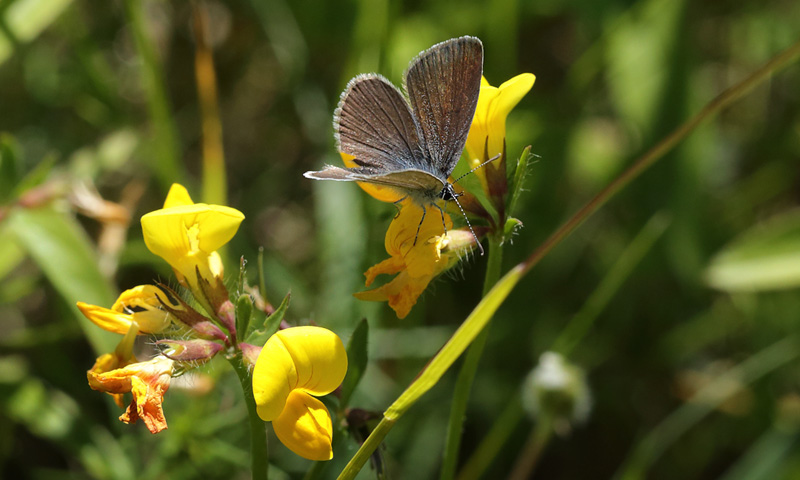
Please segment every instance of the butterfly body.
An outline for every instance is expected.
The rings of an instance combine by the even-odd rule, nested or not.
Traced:
[[[476,37],[461,37],[437,44],[417,56],[406,71],[404,85],[407,96],[385,78],[377,74],[361,74],[352,79],[344,90],[334,116],[335,138],[340,151],[353,157],[356,167],[346,168],[328,165],[323,170],[306,172],[305,176],[311,179],[365,182],[390,188],[398,193],[399,197],[408,197],[424,208],[440,199],[449,200],[456,197],[448,180],[463,150],[477,103],[483,66],[483,46]]]

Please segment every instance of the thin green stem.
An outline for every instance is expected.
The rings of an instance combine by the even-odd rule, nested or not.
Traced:
[[[642,260],[669,225],[669,221],[663,213],[655,213],[638,234],[619,256],[617,260],[601,282],[558,336],[551,349],[568,357],[574,349],[590,330],[596,320],[634,269]]]
[[[441,480],[451,480],[455,475],[459,454],[463,425],[471,389],[489,333],[488,323],[473,341],[468,350],[457,379],[454,391],[448,425],[443,461],[440,474]],[[489,249],[483,291],[484,297],[499,280],[502,266],[502,242],[498,235],[490,235],[489,240]]]
[[[551,421],[547,417],[542,417],[536,424],[525,444],[509,477],[510,480],[524,480],[530,478],[544,450],[552,437],[553,430]]]
[[[703,109],[677,128],[639,158],[624,172],[586,204],[555,232],[523,262],[522,267],[525,274],[542,259],[542,258],[615,195],[673,148],[703,122],[751,91],[774,73],[788,65],[800,55],[800,40],[773,58],[748,77],[723,92],[706,105]]]
[[[509,270],[482,299],[473,311],[417,378],[384,413],[384,418],[379,425],[383,429],[374,431],[346,466],[339,478],[348,479],[355,476],[386,435],[394,422],[440,379],[443,374],[478,335],[477,329],[485,326],[522,277],[536,265],[540,260],[615,194],[658,160],[701,123],[741,97],[772,74],[791,63],[800,53],[800,40],[775,57],[754,73],[713,100],[699,113],[685,123],[640,158],[625,172],[589,202],[554,233],[522,263]]]
[[[798,358],[800,354],[799,344],[800,340],[796,335],[782,339],[755,354],[710,382],[679,408],[664,419],[639,442],[617,472],[614,478],[624,480],[637,480],[645,478],[647,470],[657,459],[687,431],[716,409],[722,403],[756,380],[782,366]]]
[[[484,437],[470,458],[462,467],[457,477],[458,480],[477,480],[484,477],[484,473],[498,454],[504,447],[514,430],[521,425],[523,417],[523,408],[519,394],[515,394],[511,399],[492,427],[488,434]]]
[[[249,370],[247,366],[244,362],[240,353],[229,360],[240,381],[242,388],[248,413],[250,435],[251,457],[251,471],[253,480],[267,480],[268,476],[268,450],[265,424],[260,418],[257,413],[255,401],[252,390],[252,378]]]

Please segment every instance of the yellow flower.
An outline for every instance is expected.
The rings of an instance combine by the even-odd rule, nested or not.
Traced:
[[[304,326],[281,330],[272,336],[263,347],[253,370],[253,391],[259,417],[265,421],[272,421],[275,432],[280,441],[296,454],[311,460],[330,460],[332,456],[332,423],[329,412],[321,402],[312,396],[321,396],[333,392],[343,381],[347,368],[347,356],[342,342],[336,334],[322,327]]]
[[[505,82],[498,87],[491,86],[486,79],[482,77],[480,92],[475,114],[467,139],[466,148],[471,167],[473,168],[499,154],[504,153],[506,131],[505,129],[506,117],[532,87],[536,77],[529,73],[523,73]],[[485,190],[489,191],[486,182],[485,167],[476,171],[483,184]],[[503,167],[502,173],[505,177],[505,162],[495,161],[487,166],[492,166],[497,170]]]
[[[194,293],[200,291],[195,270],[199,270],[201,277],[209,281],[215,286],[223,273],[222,262],[216,250],[226,244],[235,234],[245,215],[237,210],[226,206],[199,204],[194,204],[185,188],[178,184],[173,184],[162,209],[144,215],[141,219],[145,243],[150,251],[166,260],[172,266],[180,283],[190,287]]]
[[[453,225],[451,217],[445,212],[443,221],[441,212],[434,206],[426,206],[427,213],[423,222],[423,208],[408,198],[400,201],[406,195],[389,187],[361,182],[357,182],[362,189],[373,197],[381,201],[399,204],[400,211],[390,225],[385,237],[385,249],[391,257],[367,269],[365,284],[368,288],[379,274],[398,274],[395,278],[383,286],[370,290],[353,294],[357,299],[368,301],[386,301],[401,319],[407,316],[419,297],[433,278],[457,263],[458,257],[454,252],[443,254],[450,242],[450,235]],[[462,206],[467,211],[492,219],[473,196],[456,187],[464,202]],[[340,152],[343,161],[348,168],[356,167],[353,156]],[[470,245],[474,246],[474,237],[470,234]],[[464,250],[468,246],[464,244],[458,250]]]
[[[123,335],[128,332],[132,324],[136,324],[140,334],[151,334],[160,333],[169,328],[172,323],[170,315],[162,307],[159,297],[165,301],[171,303],[168,296],[156,286],[150,285],[141,285],[125,291],[118,298],[111,309],[88,304],[81,302],[77,302],[77,306],[86,317],[102,329]],[[175,309],[180,305],[173,305]]]
[[[459,258],[455,252],[448,253],[444,251],[448,244],[453,222],[447,213],[444,221],[449,234],[443,235],[444,226],[440,212],[434,208],[429,208],[420,226],[423,213],[422,208],[410,200],[404,200],[399,213],[390,225],[385,238],[385,248],[390,257],[368,269],[366,273],[366,286],[370,286],[379,274],[399,274],[388,283],[375,289],[354,294],[358,299],[372,301],[387,301],[399,318],[404,318],[432,279],[456,263]]]
[[[535,75],[528,73],[523,73],[505,82],[498,87],[491,86],[486,79],[482,76],[479,98],[467,141],[466,148],[473,166],[480,163],[475,160],[484,158],[484,152],[488,149],[488,159],[502,152],[505,135],[505,127],[506,117],[532,87],[535,81]]]
[[[131,424],[141,419],[151,433],[157,433],[167,428],[167,424],[163,412],[162,405],[163,397],[169,387],[174,365],[173,361],[163,356],[158,356],[149,361],[129,364],[109,371],[89,370],[90,387],[94,389],[116,395],[120,395],[129,392],[133,393],[133,399],[124,414],[119,417],[122,422]]]

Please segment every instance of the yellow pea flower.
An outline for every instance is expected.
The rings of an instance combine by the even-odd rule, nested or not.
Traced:
[[[403,200],[400,212],[388,229],[385,239],[385,248],[390,257],[368,269],[366,273],[366,286],[370,286],[379,274],[398,274],[390,282],[380,287],[355,294],[356,298],[369,301],[386,301],[401,319],[407,316],[419,297],[433,278],[457,263],[460,253],[476,244],[470,231],[452,230],[452,221],[449,215],[445,214],[445,223],[447,227],[447,234],[443,234],[442,218],[438,211],[429,211],[420,226],[423,212],[422,208],[409,200]]]
[[[510,112],[531,89],[535,81],[535,75],[527,72],[514,77],[497,87],[491,86],[486,79],[482,77],[479,97],[474,118],[467,139],[466,147],[472,167],[474,167],[498,154],[502,153],[504,148],[506,118]],[[488,156],[484,158],[488,149]]]
[[[368,288],[379,274],[397,274],[395,278],[383,286],[370,290],[353,294],[357,299],[368,301],[386,301],[400,319],[406,317],[432,279],[457,263],[459,257],[455,252],[476,244],[471,234],[469,241],[459,243],[459,247],[445,254],[452,239],[450,235],[453,225],[451,217],[444,212],[444,221],[438,209],[429,207],[422,223],[423,211],[422,207],[409,199],[402,200],[405,194],[389,187],[362,182],[357,182],[362,189],[371,196],[383,202],[399,203],[400,211],[390,225],[385,237],[385,249],[391,257],[367,269],[365,284]],[[491,221],[491,217],[472,195],[456,187],[462,197],[462,207],[470,213],[485,217]],[[353,156],[339,152],[346,167],[350,168],[357,167]]]
[[[141,419],[151,433],[157,433],[167,428],[166,420],[164,416],[162,407],[163,397],[169,387],[174,367],[174,362],[164,356],[158,356],[149,361],[129,364],[109,371],[89,371],[90,386],[94,389],[116,395],[120,395],[129,392],[133,393],[133,399],[126,411],[119,418],[122,422],[132,424]]]
[[[332,456],[332,423],[330,415],[325,406],[314,397],[329,394],[341,384],[347,371],[347,357],[343,343],[335,333],[321,327],[301,326],[282,330],[271,336],[260,352],[253,370],[253,391],[259,417],[265,421],[272,421],[276,435],[282,443],[295,453],[310,460],[330,460]]]
[[[509,113],[530,90],[535,82],[535,75],[528,73],[524,73],[514,77],[497,87],[491,86],[486,79],[482,77],[479,97],[475,113],[465,146],[471,169],[476,167],[497,155],[502,154],[500,158],[475,172],[478,176],[484,189],[492,198],[492,202],[498,210],[502,212],[507,191],[505,154],[506,120]]]
[[[171,316],[163,309],[158,297],[171,304],[169,296],[154,285],[141,285],[125,291],[121,294],[110,309],[81,302],[77,302],[77,306],[86,317],[102,329],[123,335],[128,332],[132,324],[136,324],[140,334],[151,334],[160,333],[168,329],[172,325]],[[175,303],[174,308],[181,307]]]
[[[180,283],[188,287],[194,292],[202,291],[198,284],[196,270],[200,271],[200,276],[216,286],[223,273],[222,262],[216,250],[229,242],[236,232],[244,216],[239,210],[224,206],[203,204],[194,204],[185,188],[178,184],[173,184],[162,209],[151,212],[142,217],[141,221],[145,243],[151,252],[161,257],[171,265]]]

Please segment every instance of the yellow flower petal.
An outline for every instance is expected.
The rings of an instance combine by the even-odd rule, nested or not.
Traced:
[[[447,244],[441,213],[436,208],[428,208],[424,220],[422,207],[409,200],[405,200],[397,217],[392,221],[385,238],[385,248],[390,257],[368,269],[366,273],[366,286],[370,286],[378,274],[398,274],[388,283],[378,288],[354,294],[356,298],[368,301],[387,301],[399,318],[405,318],[432,279],[457,262],[458,257],[454,254],[443,254],[442,250]],[[448,230],[452,229],[452,219],[445,213],[444,221]]]
[[[499,87],[490,86],[483,77],[476,112],[471,126],[466,145],[467,152],[473,167],[485,161],[502,152],[506,133],[505,128],[506,117],[532,87],[535,81],[535,75],[528,73],[523,73],[505,82]],[[488,156],[484,155],[488,149]],[[479,176],[481,171],[477,170]]]
[[[427,286],[433,278],[433,276],[427,276],[414,278],[409,275],[407,271],[402,271],[396,277],[386,284],[374,289],[355,293],[354,297],[360,300],[369,301],[386,301],[390,307],[394,310],[399,319],[403,319],[409,314],[411,309],[416,303],[419,296],[423,293]]]
[[[368,194],[380,201],[393,203],[404,197],[406,195],[389,187],[362,182],[357,182],[358,185]],[[339,152],[344,163],[347,168],[353,168],[358,166],[354,161],[355,157],[343,152]]]
[[[283,444],[295,453],[310,460],[321,461],[327,461],[333,457],[332,446],[332,421],[328,411],[321,401],[300,390],[293,390],[287,398],[285,407],[279,416],[273,422],[273,427],[276,435]]]
[[[118,395],[129,392],[133,393],[133,399],[127,410],[119,419],[126,423],[134,423],[139,419],[143,420],[151,433],[157,433],[167,427],[162,408],[163,397],[168,389],[173,371],[174,362],[163,356],[158,356],[149,361],[130,364],[120,368],[104,372],[96,371],[90,377],[90,387],[96,390]]]
[[[186,188],[179,184],[175,183],[171,187],[165,200],[163,208],[169,208],[177,206],[190,205],[194,204]]]
[[[214,257],[215,251],[231,240],[245,216],[236,209],[224,206],[200,204],[174,206],[148,213],[141,218],[144,239],[148,249],[168,262],[179,276],[179,280],[189,284],[192,288],[196,290],[196,268],[200,270],[202,276],[210,280],[221,276],[221,263],[218,256]]]
[[[110,309],[88,304],[81,302],[77,302],[77,306],[86,317],[98,326],[105,330],[120,334],[126,334],[133,323],[136,323],[140,334],[162,333],[172,325],[171,319],[167,312],[163,310],[157,296],[160,295],[164,300],[168,300],[167,296],[159,289],[152,285],[143,285],[124,291]]]
[[[223,246],[232,239],[244,217],[238,210],[224,206],[199,204],[172,207],[154,211],[143,216],[141,220],[146,245],[155,254],[164,257],[175,257],[201,253],[209,254]]]
[[[344,378],[347,368],[347,356],[342,342],[336,334],[324,328],[311,326],[304,326],[282,330],[273,335],[262,348],[253,371],[253,390],[259,416],[266,421],[272,421],[280,415],[291,391],[298,389],[314,395],[325,395],[336,389]]]

